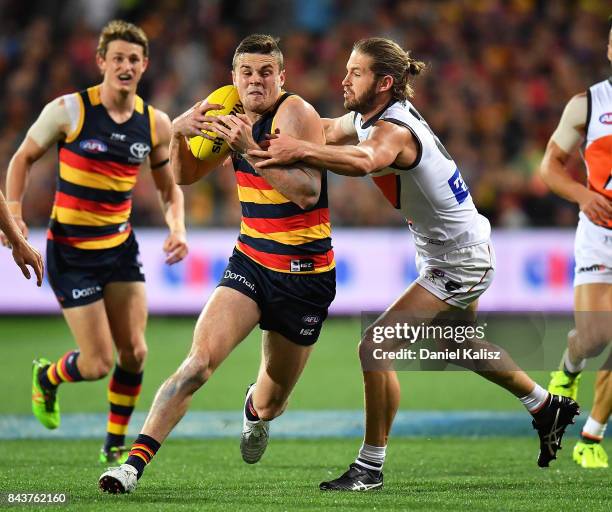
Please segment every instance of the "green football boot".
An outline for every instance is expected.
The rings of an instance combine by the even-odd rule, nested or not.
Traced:
[[[577,400],[578,390],[578,385],[581,377],[580,373],[575,376],[569,376],[562,370],[559,370],[551,372],[551,379],[547,390],[552,394],[568,397],[573,400]]]
[[[39,381],[39,372],[47,368],[52,363],[45,359],[41,358],[33,361],[32,374],[32,412],[42,425],[49,429],[55,429],[59,427],[60,423],[60,414],[59,405],[57,397],[57,388],[51,391],[43,389]]]
[[[114,446],[107,450],[103,447],[100,450],[99,459],[100,463],[107,464],[115,464],[119,465],[124,464],[127,460],[129,456],[130,449],[124,446]]]
[[[608,457],[603,447],[600,443],[586,443],[582,441],[578,441],[573,450],[573,460],[583,468],[609,468]]]

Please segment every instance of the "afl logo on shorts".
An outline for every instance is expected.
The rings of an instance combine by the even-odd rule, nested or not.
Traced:
[[[603,114],[599,117],[599,121],[603,124],[612,125],[612,112],[608,112]]]
[[[108,149],[107,145],[103,142],[99,140],[95,139],[88,139],[80,142],[79,145],[82,150],[91,153],[99,153],[106,152]]]
[[[148,144],[141,142],[135,142],[130,147],[130,152],[134,157],[140,161],[144,160],[151,150],[150,146]]]
[[[306,315],[302,318],[302,322],[307,325],[317,325],[320,321],[320,316],[318,315]]]

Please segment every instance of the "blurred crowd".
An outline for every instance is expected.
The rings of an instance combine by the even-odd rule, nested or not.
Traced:
[[[352,44],[360,38],[377,35],[391,38],[429,66],[426,73],[415,80],[415,104],[457,162],[480,210],[498,227],[575,225],[577,208],[549,194],[535,173],[546,144],[569,97],[611,74],[606,54],[610,5],[606,0],[439,0],[30,0],[0,0],[0,95],[0,178],[2,185],[9,160],[45,103],[57,96],[92,85],[101,79],[93,58],[100,28],[110,19],[120,17],[139,24],[147,33],[151,47],[150,64],[138,93],[173,118],[217,87],[230,82],[231,55],[241,38],[256,31],[280,36],[287,70],[287,88],[311,102],[324,118],[343,114],[341,83]],[[338,226],[398,225],[404,222],[367,180],[330,175],[329,191],[332,220]],[[185,189],[187,220],[190,226],[238,226],[240,214],[231,167]],[[32,227],[46,225],[55,187],[57,154],[51,150],[33,169],[24,206],[26,219]],[[135,193],[133,221],[137,225],[163,225],[152,181],[143,172]],[[577,179],[585,179],[582,163],[576,158],[571,165]]]

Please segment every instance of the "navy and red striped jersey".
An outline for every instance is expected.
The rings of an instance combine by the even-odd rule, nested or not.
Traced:
[[[56,193],[47,235],[48,239],[77,248],[92,250],[113,248],[124,242],[130,234],[131,195],[138,176],[140,166],[157,143],[156,139],[154,109],[136,95],[134,111],[129,120],[119,124],[112,119],[100,100],[100,85],[75,93],[80,106],[80,116],[77,128],[58,144],[59,158],[59,168]]]
[[[238,196],[241,203],[242,213],[241,229],[236,248],[254,261],[271,270],[289,273],[295,272],[311,274],[329,271],[335,267],[334,255],[331,242],[331,228],[328,205],[326,173],[323,173],[320,196],[316,205],[308,211],[304,210],[277,191],[261,176],[253,168],[248,162],[237,153],[233,153],[232,157],[236,176]],[[252,134],[256,142],[264,141],[266,135],[274,131],[274,117],[281,103],[291,97],[291,93],[283,93],[273,109],[262,116],[253,126]]]

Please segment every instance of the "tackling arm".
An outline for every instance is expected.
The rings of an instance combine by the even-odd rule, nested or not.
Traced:
[[[282,132],[270,140],[267,151],[250,151],[249,154],[265,159],[256,165],[258,171],[262,170],[269,166],[284,164],[296,161],[303,161],[311,165],[321,168],[326,168],[338,174],[350,176],[365,176],[396,163],[406,167],[412,164],[416,159],[418,148],[413,136],[408,130],[388,122],[378,121],[372,128],[368,139],[355,145],[327,146],[311,142],[298,141]]]

